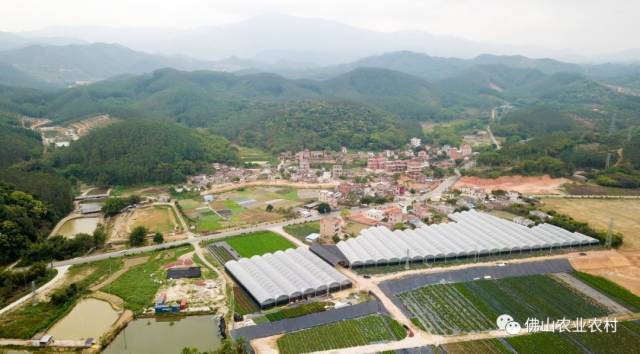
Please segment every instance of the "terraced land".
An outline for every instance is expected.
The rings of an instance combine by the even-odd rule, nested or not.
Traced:
[[[302,353],[342,348],[369,344],[381,342],[400,340],[406,336],[406,331],[400,324],[390,318],[379,315],[372,315],[356,319],[347,320],[286,334],[277,340],[277,344],[281,354],[285,354]]]
[[[528,318],[547,319],[574,319],[579,317],[588,318],[604,316],[608,313],[605,308],[566,285],[548,276],[542,275],[518,277],[495,280],[481,280],[465,283],[433,285],[398,294],[399,299],[412,314],[414,322],[430,333],[450,335],[459,333],[495,329],[495,319],[502,314],[510,314],[518,322],[525,323]]]

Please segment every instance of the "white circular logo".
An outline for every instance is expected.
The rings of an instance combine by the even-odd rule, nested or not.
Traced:
[[[513,317],[507,314],[503,314],[499,316],[496,321],[497,327],[502,330],[504,330],[509,322],[513,322],[514,321]]]
[[[515,335],[521,332],[521,327],[519,323],[514,321],[507,323],[505,329],[508,335]]]

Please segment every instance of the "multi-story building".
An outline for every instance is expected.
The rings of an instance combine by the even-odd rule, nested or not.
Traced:
[[[395,160],[391,161],[386,161],[384,164],[384,170],[387,172],[391,173],[398,172],[402,172],[406,171],[407,167],[407,162],[402,160]]]
[[[387,161],[386,157],[369,157],[367,163],[367,168],[373,170],[380,170],[384,169],[384,165]]]
[[[336,179],[342,176],[343,176],[343,169],[342,165],[339,165],[337,164],[332,166],[332,170],[331,173],[333,178]]]
[[[341,233],[342,229],[343,222],[341,218],[335,217],[327,217],[320,220],[320,233],[321,237],[331,237],[335,235],[339,235]]]

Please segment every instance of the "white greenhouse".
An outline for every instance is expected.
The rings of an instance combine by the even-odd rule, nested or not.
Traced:
[[[351,285],[351,281],[331,266],[307,249],[301,247],[296,249],[291,249],[249,258],[243,258],[226,262],[225,267],[228,271],[258,303],[262,308],[285,303],[295,300],[318,295],[347,288]]]
[[[432,261],[463,257],[476,257],[493,254],[534,251],[566,247],[577,247],[597,244],[598,240],[579,233],[570,232],[554,225],[542,224],[530,228],[485,213],[473,211],[464,211],[448,215],[455,222],[427,226],[412,230],[392,231],[385,227],[373,227],[361,231],[358,237],[339,242],[337,246],[352,267],[396,264],[408,261],[413,262]]]

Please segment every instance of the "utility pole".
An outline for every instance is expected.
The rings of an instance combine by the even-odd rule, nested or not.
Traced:
[[[612,135],[615,129],[616,118],[616,114],[614,113],[612,117],[612,118],[610,126],[609,135]]]
[[[605,164],[605,169],[608,169],[610,167],[611,157],[611,152],[609,152],[608,151],[607,156]]]
[[[32,295],[32,305],[36,305],[36,293],[35,280],[33,280],[31,281]]]
[[[410,258],[409,259],[410,254],[410,250],[408,248],[406,254],[407,256],[405,264],[405,270],[409,270],[410,268],[409,262]]]
[[[612,246],[612,242],[613,224],[614,222],[612,217],[610,217],[608,228],[607,237],[606,243],[605,244],[606,248],[611,248]]]

